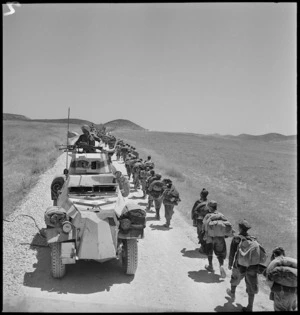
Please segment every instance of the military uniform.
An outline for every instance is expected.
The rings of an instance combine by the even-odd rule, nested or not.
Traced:
[[[222,266],[226,257],[227,253],[227,249],[225,239],[225,237],[211,237],[207,235],[206,229],[206,225],[210,216],[213,214],[220,213],[216,211],[215,211],[211,213],[209,213],[204,217],[203,222],[202,231],[204,231],[203,243],[204,249],[205,254],[208,256],[209,265],[212,266],[213,253],[215,253],[220,265]]]
[[[147,197],[146,196],[146,180],[148,176],[148,174],[146,170],[145,169],[141,169],[139,174],[139,178],[142,188],[143,194],[143,198]]]
[[[239,235],[233,237],[230,247],[229,259],[228,266],[230,270],[232,267],[232,273],[230,282],[231,284],[231,289],[227,289],[227,294],[233,299],[235,299],[235,295],[236,287],[240,284],[241,280],[245,278],[246,287],[246,291],[248,295],[248,303],[247,307],[243,307],[242,310],[248,312],[252,312],[255,294],[257,294],[259,290],[258,287],[258,281],[259,265],[251,265],[248,267],[243,266],[238,264],[238,257],[237,253],[239,245],[243,238],[249,236],[247,232],[251,227],[249,223],[245,220],[242,220],[239,224],[240,231]]]
[[[241,281],[245,278],[246,288],[246,292],[249,294],[258,294],[258,276],[259,266],[257,265],[247,267],[239,265],[237,261],[236,253],[239,245],[241,241],[240,235],[245,237],[249,235],[246,232],[238,235],[233,237],[230,247],[229,260],[229,268],[233,267],[232,272],[230,283],[234,287],[238,286]]]
[[[165,190],[163,194],[163,202],[165,210],[165,216],[166,222],[165,226],[168,227],[170,226],[171,220],[174,213],[174,207],[177,202],[180,201],[179,194],[176,189],[174,185],[171,182],[170,184]],[[177,196],[178,194],[178,198],[173,197],[176,195]]]

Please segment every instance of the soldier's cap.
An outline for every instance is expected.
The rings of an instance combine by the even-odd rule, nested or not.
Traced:
[[[90,131],[90,127],[88,125],[84,125],[81,127],[82,131],[87,130],[85,131]]]
[[[158,174],[156,173],[155,175],[157,179],[161,179],[162,175],[161,177],[161,174]]]
[[[209,208],[209,209],[213,211],[217,209],[217,202],[213,200],[212,200],[210,201],[209,201],[207,205]]]
[[[122,172],[118,170],[119,171],[117,171],[113,174],[118,175],[116,174],[121,175],[122,175]]]
[[[277,248],[273,249],[272,253],[272,257],[274,258],[281,255],[285,256],[285,250],[281,247],[275,247]]]
[[[249,229],[251,229],[251,225],[244,219],[243,219],[241,220],[240,220],[238,224],[241,229],[247,231]]]
[[[204,187],[200,193],[201,196],[206,197],[209,193]]]

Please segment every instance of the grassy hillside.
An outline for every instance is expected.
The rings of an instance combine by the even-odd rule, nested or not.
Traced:
[[[122,119],[118,119],[104,123],[98,123],[92,122],[88,120],[78,119],[74,118],[70,118],[68,123],[77,125],[78,124],[83,125],[85,124],[90,125],[94,123],[95,127],[100,127],[105,126],[107,130],[107,131],[120,130],[145,130],[144,128],[128,120]],[[27,116],[5,113],[3,113],[3,120],[29,120],[32,122],[55,123],[61,123],[67,125],[68,121],[68,119],[67,118],[59,119],[32,119],[25,117]]]
[[[47,123],[35,122],[24,120],[5,120],[3,123],[3,216],[5,217],[14,211],[18,205],[31,188],[36,184],[40,174],[44,172],[48,169],[53,166],[57,158],[62,152],[58,150],[58,145],[66,143],[66,139],[67,129],[66,125],[55,123]],[[80,126],[71,124],[70,130],[80,132]]]
[[[296,258],[297,248],[297,234],[296,169],[297,151],[296,142],[285,141],[277,142],[271,142],[247,140],[236,137],[231,138],[188,134],[155,132],[143,132],[125,131],[112,133],[135,146],[143,158],[150,154],[156,164],[156,168],[163,176],[172,178],[181,195],[182,202],[178,205],[178,211],[182,212],[191,223],[190,211],[202,188],[206,188],[209,192],[209,198],[218,202],[220,212],[224,213],[236,227],[239,219],[246,218],[252,225],[251,234],[256,235],[268,251],[280,245],[287,249],[288,254]]]

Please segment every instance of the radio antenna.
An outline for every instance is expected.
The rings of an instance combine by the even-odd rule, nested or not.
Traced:
[[[68,169],[68,154],[69,138],[69,120],[70,112],[70,108],[68,108],[68,123],[67,138],[67,144],[66,159],[66,169]]]

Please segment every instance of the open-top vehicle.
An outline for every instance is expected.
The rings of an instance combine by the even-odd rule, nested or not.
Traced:
[[[52,277],[61,278],[66,274],[66,264],[75,264],[78,259],[95,260],[101,262],[121,257],[123,267],[126,273],[130,275],[135,274],[138,262],[138,239],[144,238],[144,232],[146,212],[133,202],[126,202],[120,191],[106,152],[87,153],[79,152],[77,148],[73,148],[72,156],[69,168],[64,171],[65,176],[59,176],[54,179],[51,186],[51,193],[54,204],[45,211],[46,234],[48,243],[51,249],[51,267]]]

